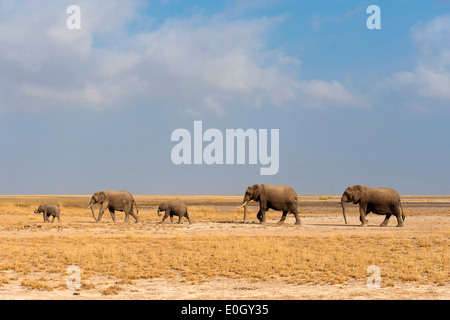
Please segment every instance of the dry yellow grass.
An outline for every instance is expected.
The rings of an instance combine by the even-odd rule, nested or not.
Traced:
[[[449,282],[448,267],[450,263],[449,244],[450,230],[412,235],[405,233],[354,234],[350,235],[334,234],[316,236],[304,235],[300,232],[284,234],[283,230],[294,227],[289,224],[278,228],[279,232],[262,234],[249,232],[244,234],[230,234],[226,232],[189,234],[176,232],[181,226],[158,225],[161,218],[156,215],[155,207],[162,199],[142,196],[136,197],[142,219],[140,224],[111,223],[109,215],[105,214],[103,223],[95,224],[86,206],[89,196],[39,196],[17,197],[0,197],[0,286],[9,283],[8,271],[21,279],[21,285],[30,289],[51,291],[55,288],[63,287],[68,266],[75,265],[81,268],[82,290],[92,288],[97,277],[114,279],[115,283],[102,291],[104,295],[118,294],[121,286],[142,279],[180,276],[188,283],[208,282],[212,277],[243,278],[254,280],[284,279],[287,283],[302,284],[341,284],[353,279],[361,280],[367,277],[366,270],[369,265],[378,265],[386,287],[398,282],[413,282],[443,286]],[[189,211],[194,222],[239,222],[242,218],[242,210],[235,210],[231,204],[241,201],[240,197],[228,197],[217,201],[218,197],[195,197]],[[59,204],[61,208],[62,225],[42,223],[42,215],[34,215],[33,210],[42,202]],[[175,232],[171,233],[164,232],[168,227]],[[272,213],[272,217],[279,218],[279,213]],[[329,195],[327,202],[334,201]],[[256,213],[257,208],[253,207],[251,211]]]
[[[30,289],[32,289],[40,291],[52,291],[53,289],[53,287],[52,286],[48,284],[48,279],[46,282],[46,279],[42,280],[33,280],[25,278],[25,279],[22,280],[21,285]]]
[[[444,285],[448,279],[449,254],[448,247],[448,233],[440,237],[430,236],[419,238],[401,238],[390,236],[369,237],[353,236],[349,239],[341,236],[330,236],[321,238],[297,236],[280,238],[276,236],[227,236],[223,235],[158,237],[150,235],[136,235],[130,234],[102,236],[90,236],[85,234],[80,236],[47,236],[23,237],[19,239],[0,238],[0,270],[11,270],[24,275],[33,273],[44,274],[51,273],[65,275],[68,265],[78,265],[82,271],[82,278],[86,280],[99,275],[105,275],[125,281],[158,277],[172,277],[179,274],[188,282],[206,281],[213,276],[222,276],[232,278],[249,278],[257,280],[265,280],[280,277],[291,283],[328,283],[332,284],[343,283],[352,279],[364,279],[366,268],[370,265],[378,265],[382,271],[382,277],[397,281],[414,281]],[[41,287],[42,281],[22,284],[35,288]]]

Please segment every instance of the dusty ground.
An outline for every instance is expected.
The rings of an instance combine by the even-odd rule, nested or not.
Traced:
[[[359,227],[359,218],[354,207],[348,214],[349,225],[344,224],[337,197],[327,197],[324,201],[312,196],[300,199],[302,227],[293,226],[294,218],[290,216],[282,227],[276,223],[280,216],[278,212],[268,211],[269,222],[265,225],[256,224],[254,207],[247,224],[243,224],[239,217],[241,213],[231,216],[226,215],[209,218],[191,213],[193,224],[189,225],[184,221],[182,225],[159,224],[153,205],[142,205],[140,214],[143,220],[138,224],[131,223],[123,224],[121,215],[118,223],[112,223],[110,217],[105,214],[104,221],[98,224],[94,223],[89,211],[84,211],[84,216],[74,216],[64,219],[61,225],[43,224],[41,220],[33,215],[23,216],[17,221],[12,213],[0,213],[0,239],[19,239],[24,242],[35,237],[55,239],[49,246],[57,246],[58,239],[77,237],[86,239],[107,234],[115,235],[123,233],[150,236],[159,239],[178,237],[182,239],[193,239],[210,235],[229,237],[253,237],[258,236],[281,240],[301,236],[307,238],[323,239],[332,235],[340,239],[362,238],[375,239],[379,237],[397,239],[428,239],[435,236],[443,237],[444,242],[440,252],[444,252],[443,260],[448,261],[448,237],[450,233],[450,197],[405,197],[404,206],[407,216],[405,228],[396,228],[396,218],[391,218],[388,228],[378,227],[385,217],[372,214],[368,216],[369,226],[364,228]],[[299,284],[287,282],[283,278],[273,277],[264,280],[243,277],[231,278],[224,276],[212,276],[197,282],[186,280],[182,273],[167,276],[136,280],[120,284],[120,290],[111,294],[105,295],[105,290],[114,286],[117,280],[105,273],[94,276],[88,280],[95,284],[78,290],[68,290],[64,283],[67,276],[50,272],[37,272],[2,269],[0,279],[5,279],[0,285],[0,299],[231,299],[283,299],[287,300],[312,299],[450,299],[448,265],[442,271],[444,280],[437,284],[420,281],[403,281],[381,277],[381,289],[368,289],[366,270],[362,270],[359,278],[336,284],[319,283],[315,284]],[[50,290],[24,285],[24,277],[54,284],[59,283]],[[226,202],[217,204],[215,212],[232,210],[236,198],[231,198],[230,203]],[[201,207],[202,203],[201,199],[194,204]],[[207,206],[212,205],[209,199]]]

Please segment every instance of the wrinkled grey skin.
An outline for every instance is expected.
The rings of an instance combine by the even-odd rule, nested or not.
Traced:
[[[298,199],[296,191],[291,187],[283,185],[276,185],[257,184],[248,187],[245,194],[242,207],[244,207],[244,224],[246,220],[247,208],[247,203],[252,200],[260,203],[260,209],[256,216],[261,223],[266,223],[266,212],[270,209],[283,212],[282,216],[279,223],[284,223],[287,213],[291,213],[294,214],[296,222],[294,223],[297,225],[301,225],[301,221],[298,215],[297,206],[298,208]]]
[[[179,225],[181,222],[182,217],[186,217],[187,221],[188,219],[189,224],[191,224],[191,220],[190,220],[188,212],[187,207],[184,203],[174,201],[170,201],[168,202],[164,202],[160,204],[157,212],[158,216],[161,216],[161,211],[165,212],[164,216],[161,222],[162,223],[165,221],[168,216],[170,216],[170,220],[172,224],[173,222],[173,216],[175,215],[179,217],[178,222]]]
[[[91,198],[88,209],[89,207],[96,222],[100,221],[105,210],[108,209],[111,215],[113,221],[116,222],[115,211],[123,211],[125,214],[125,222],[128,222],[129,216],[130,214],[135,219],[136,223],[139,222],[138,211],[135,200],[131,194],[124,190],[119,191],[99,191],[94,193]],[[100,206],[98,218],[96,218],[93,210],[92,206],[97,203],[102,205]]]
[[[385,220],[379,225],[382,227],[386,227],[392,214],[397,218],[397,227],[403,227],[405,218],[402,207],[400,197],[396,190],[389,188],[376,188],[359,185],[355,185],[346,189],[341,198],[341,203],[345,223],[347,224],[346,213],[346,204],[350,202],[354,204],[359,204],[361,226],[367,226],[368,221],[366,219],[366,215],[372,212],[381,215],[386,215]]]
[[[53,223],[55,219],[55,216],[58,220],[58,223],[60,223],[60,209],[58,205],[52,205],[44,204],[37,207],[39,208],[34,211],[35,214],[42,213],[43,213],[44,222],[49,222],[49,217],[51,216],[53,217],[51,223]]]

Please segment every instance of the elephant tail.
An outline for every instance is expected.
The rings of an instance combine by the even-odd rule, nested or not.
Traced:
[[[399,203],[401,210],[402,214],[402,218],[404,222],[405,221],[405,217],[406,218],[404,213],[403,210],[402,204],[400,200],[399,199]]]
[[[190,225],[191,223],[191,221],[188,213],[188,209],[186,207],[185,216],[187,219],[189,223]]]
[[[139,212],[136,204],[135,200],[133,200],[132,207],[132,212],[134,208],[136,211],[137,216]]]
[[[133,213],[135,210],[135,215],[134,217],[136,221],[137,224],[140,220],[139,215],[138,216],[139,212],[137,208],[137,205],[134,199],[133,200],[131,206],[131,214],[134,215]]]

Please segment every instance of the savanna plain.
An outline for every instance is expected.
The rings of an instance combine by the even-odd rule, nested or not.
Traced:
[[[282,212],[267,211],[268,223],[261,225],[256,218],[258,208],[255,203],[249,207],[246,224],[242,223],[243,209],[236,209],[242,202],[243,196],[135,196],[140,218],[140,223],[134,223],[133,217],[124,224],[124,214],[116,211],[117,223],[113,222],[106,211],[101,222],[96,224],[88,207],[90,196],[0,196],[0,299],[263,299],[290,300],[313,299],[450,299],[449,274],[450,196],[401,196],[406,217],[404,228],[396,228],[397,220],[392,216],[388,228],[379,227],[385,216],[368,215],[368,227],[360,227],[358,206],[351,206],[347,215],[348,225],[344,223],[340,206],[340,196],[319,195],[299,197],[299,209],[302,225],[297,227],[291,214],[282,225],[277,224]],[[187,203],[192,225],[184,219],[178,224],[175,216],[173,225],[168,218],[163,225],[156,212],[159,203],[168,200],[179,200]],[[42,203],[59,205],[61,209],[61,223],[44,223],[42,215],[32,213]],[[78,266],[80,287],[68,286],[68,280],[73,285],[73,275],[68,273],[68,266]],[[380,275],[366,271],[371,265],[377,266]],[[369,286],[378,278],[380,287]]]

